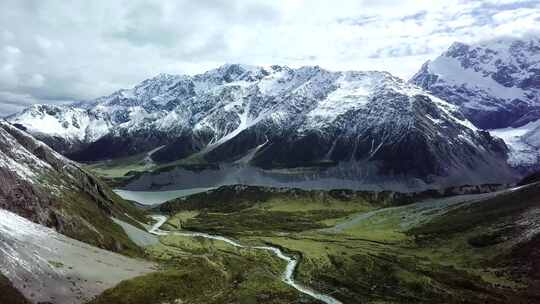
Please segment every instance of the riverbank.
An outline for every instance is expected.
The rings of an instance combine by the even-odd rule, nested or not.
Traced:
[[[341,304],[343,303],[328,295],[317,292],[308,287],[302,285],[294,280],[295,273],[298,263],[298,258],[285,254],[280,248],[269,246],[246,246],[226,237],[197,232],[176,232],[164,231],[160,229],[163,224],[168,221],[168,217],[160,215],[154,215],[153,218],[156,222],[149,230],[150,233],[160,236],[173,234],[174,235],[193,237],[200,237],[215,240],[222,241],[235,247],[269,251],[276,255],[280,259],[285,261],[287,265],[281,277],[282,281],[294,288],[300,292],[310,296],[327,304]]]

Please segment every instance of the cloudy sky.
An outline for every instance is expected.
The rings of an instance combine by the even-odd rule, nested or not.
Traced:
[[[513,1],[503,0],[469,1],[447,0],[339,0],[246,0],[96,1],[0,0],[0,115],[9,114],[33,103],[56,103],[94,98],[134,84],[161,72],[194,74],[226,63],[305,65],[317,65],[334,70],[386,70],[404,78],[410,77],[425,60],[435,57],[454,41],[471,42],[488,39],[496,35],[522,35],[540,27],[540,0]]]

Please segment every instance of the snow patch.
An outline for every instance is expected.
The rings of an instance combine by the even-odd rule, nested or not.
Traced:
[[[306,114],[314,119],[319,118],[330,120],[334,119],[338,116],[351,110],[362,107],[368,103],[371,94],[374,86],[370,77],[361,77],[353,78],[349,72],[343,75],[336,81],[337,89],[332,92],[324,99],[318,103],[316,108]]]
[[[487,93],[492,96],[509,100],[519,99],[526,100],[525,91],[516,87],[505,87],[494,80],[490,77],[486,77],[482,73],[469,69],[463,68],[461,64],[457,59],[444,56],[440,56],[430,63],[429,68],[430,72],[437,75],[448,83],[453,85],[466,87],[472,91],[482,91]]]
[[[491,134],[502,139],[506,143],[510,150],[508,162],[511,166],[527,166],[536,164],[540,158],[540,154],[539,147],[529,144],[526,140],[527,136],[536,130],[540,127],[540,120],[537,120],[520,127],[514,128],[512,127],[500,129],[496,129],[488,130]]]

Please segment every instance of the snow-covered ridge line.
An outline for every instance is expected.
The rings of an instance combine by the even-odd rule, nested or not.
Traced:
[[[410,175],[414,178],[434,180],[433,175],[446,177],[464,170],[479,171],[478,164],[489,163],[496,167],[506,152],[501,143],[481,132],[460,112],[459,106],[385,72],[329,71],[316,66],[295,69],[282,66],[258,67],[230,64],[198,75],[190,76],[161,75],[143,82],[129,90],[122,90],[79,107],[69,106],[43,106],[29,109],[10,118],[11,122],[31,132],[75,160],[90,161],[117,158],[147,153],[146,163],[163,163],[186,159],[211,163],[239,163],[265,168],[315,166],[322,163],[335,164],[352,161],[362,165],[362,182],[366,175],[377,177],[384,175],[401,176]],[[477,183],[477,173],[472,173],[466,183]],[[412,145],[423,152],[411,153]],[[403,163],[395,160],[403,157],[409,161]],[[51,121],[56,123],[55,128],[47,128]],[[502,176],[508,177],[508,172],[501,172]],[[353,173],[353,179],[357,179],[359,174]]]
[[[213,138],[208,144],[210,149],[234,137],[244,130],[262,121],[270,121],[278,125],[283,123],[284,116],[290,116],[292,111],[301,112],[304,122],[302,130],[320,129],[333,125],[339,117],[349,112],[366,108],[378,92],[394,92],[412,97],[418,94],[427,94],[420,89],[388,73],[375,71],[363,72],[358,71],[330,72],[316,66],[294,69],[283,66],[260,67],[235,64],[228,64],[219,68],[194,76],[162,74],[142,82],[131,89],[125,89],[89,102],[70,105],[35,105],[8,118],[10,122],[25,129],[33,134],[61,138],[69,144],[92,143],[103,137],[128,133],[138,133],[150,129],[173,136],[192,130],[201,133],[213,133]],[[249,101],[254,96],[259,98],[255,101]]]
[[[9,130],[14,127],[0,120],[0,142],[2,143],[2,147],[0,147],[0,168],[8,171],[31,183],[35,183],[40,176],[46,174],[48,170],[52,169],[51,165],[40,159],[25,147],[19,143],[17,139],[10,134]],[[26,139],[39,146],[43,145],[41,143],[29,138]],[[19,134],[23,135],[25,134],[17,130]]]

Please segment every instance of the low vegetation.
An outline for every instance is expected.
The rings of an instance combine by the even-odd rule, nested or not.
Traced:
[[[126,281],[100,295],[100,296],[89,303],[94,304],[124,303],[129,304],[170,303],[199,303],[203,304],[248,303],[317,303],[279,280],[286,264],[267,252],[253,249],[240,249],[219,241],[213,241],[208,239],[169,235],[161,238],[160,244],[147,248],[147,255],[160,263],[162,268],[157,272]]]
[[[518,191],[509,191],[495,195],[470,195],[457,199],[438,198],[412,204],[410,200],[400,200],[391,195],[372,196],[353,192],[282,191],[255,187],[228,187],[170,202],[162,206],[161,210],[174,215],[163,228],[174,230],[193,230],[225,235],[253,245],[271,244],[301,255],[302,259],[296,275],[304,284],[332,295],[345,303],[432,303],[444,298],[446,303],[528,303],[540,300],[540,294],[532,286],[538,286],[538,277],[532,273],[538,266],[534,259],[539,243],[536,238],[525,240],[519,237],[533,225],[530,221],[520,220],[540,205],[540,187],[530,186]]]

